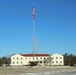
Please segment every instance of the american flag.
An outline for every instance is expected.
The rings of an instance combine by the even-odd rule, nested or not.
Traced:
[[[33,3],[32,15],[33,19],[35,19],[35,8]]]

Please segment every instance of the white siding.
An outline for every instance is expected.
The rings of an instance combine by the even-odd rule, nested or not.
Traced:
[[[62,55],[58,54],[54,54],[50,57],[52,58],[51,65],[64,65],[64,57]]]
[[[11,57],[11,63],[12,67],[14,64],[15,66],[20,65],[25,65],[25,61],[27,65],[27,62],[25,58],[25,57],[22,56],[18,54],[17,54]]]
[[[11,66],[15,66],[24,65],[28,65],[30,61],[33,61],[33,56],[23,56],[19,54],[15,54],[17,55],[13,55],[11,58]],[[64,57],[62,55],[58,54],[54,54],[50,57],[53,58],[51,62],[51,65],[64,65]],[[38,63],[41,63],[39,64],[44,65],[44,60],[47,59],[49,56],[35,56],[34,59],[34,61],[38,61]],[[44,59],[44,58],[45,58],[45,59]]]
[[[19,54],[15,54],[17,55],[13,55],[11,58],[11,66],[17,66],[24,65],[28,65],[30,61],[33,61],[33,56],[29,56],[27,57],[26,55],[26,57]],[[49,56],[35,56],[34,59],[34,61],[38,61],[40,64],[41,60],[43,62],[44,61],[44,57],[47,58]],[[43,64],[43,63],[42,62],[42,64]]]

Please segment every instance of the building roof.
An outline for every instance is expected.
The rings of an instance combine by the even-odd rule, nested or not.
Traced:
[[[47,54],[19,54],[23,56],[29,56],[27,57],[34,56],[50,56]]]
[[[53,56],[63,56],[63,55],[56,53],[56,54],[51,55]]]

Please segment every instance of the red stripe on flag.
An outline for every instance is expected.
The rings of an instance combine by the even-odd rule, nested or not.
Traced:
[[[32,15],[33,19],[35,19],[35,8],[33,3]]]

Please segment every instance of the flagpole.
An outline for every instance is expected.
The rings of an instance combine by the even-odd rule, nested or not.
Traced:
[[[33,17],[33,60],[34,62],[35,50],[35,12],[34,3],[33,5],[32,15]]]
[[[35,20],[33,20],[33,60],[34,62],[35,50]]]

